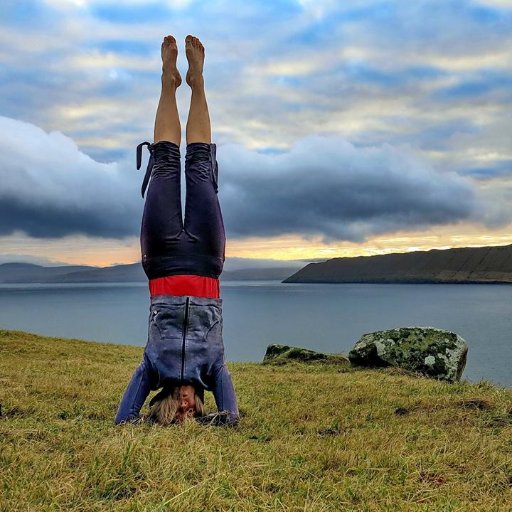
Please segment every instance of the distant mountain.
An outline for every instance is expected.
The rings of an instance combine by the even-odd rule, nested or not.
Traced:
[[[87,266],[72,266],[44,267],[40,265],[25,263],[5,263],[0,265],[0,283],[26,283],[61,282],[60,279],[67,274],[74,272],[78,272],[88,270],[94,268]]]
[[[512,283],[512,245],[505,246],[456,248],[444,250],[433,249],[428,251],[420,251],[363,257],[334,258],[321,263],[311,263],[283,281],[287,283]]]
[[[110,282],[146,282],[147,278],[140,263],[113,266],[109,267],[71,266],[49,267],[26,263],[6,263],[0,265],[0,284],[29,283],[87,283]],[[295,267],[251,268],[226,271],[221,276],[222,281],[235,280],[283,280],[298,269]]]
[[[224,271],[221,276],[221,281],[240,280],[283,280],[298,270],[296,267],[282,267],[280,268],[252,268],[228,271]]]
[[[115,265],[117,266],[95,268],[93,267],[86,267],[85,270],[69,272],[50,282],[69,283],[121,282],[140,282],[147,281],[147,278],[140,263],[133,263],[135,264]]]

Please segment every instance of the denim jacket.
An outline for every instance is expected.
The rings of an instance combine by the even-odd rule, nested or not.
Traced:
[[[153,370],[157,376],[157,388],[173,382],[188,382],[199,385],[207,390],[212,390],[214,377],[224,363],[224,349],[222,337],[222,299],[218,299],[186,296],[155,296],[151,299],[148,342],[145,350]]]
[[[233,418],[238,418],[237,401],[231,378],[224,361],[224,349],[222,335],[222,299],[207,298],[188,296],[173,296],[164,295],[151,297],[148,340],[145,348],[143,360],[135,372],[122,398],[116,418],[116,423],[133,420],[138,417],[141,408],[150,391],[168,385],[193,384],[196,388],[210,390],[214,395],[218,411],[228,411]]]

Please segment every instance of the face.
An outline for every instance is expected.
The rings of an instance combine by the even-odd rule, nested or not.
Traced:
[[[181,386],[178,391],[178,399],[179,405],[176,417],[177,421],[181,421],[187,417],[192,417],[194,413],[196,404],[195,397],[195,390],[193,386],[187,385],[185,386]]]

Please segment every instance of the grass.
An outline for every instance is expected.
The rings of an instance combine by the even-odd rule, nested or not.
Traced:
[[[251,511],[255,510],[326,511],[512,511],[512,391],[486,382],[449,384],[388,369],[364,370],[318,364],[277,366],[237,363],[230,364],[243,416],[238,428],[204,427],[193,422],[167,428],[145,425],[115,427],[112,422],[123,390],[142,355],[142,348],[36,336],[21,331],[0,331],[0,511]],[[207,407],[214,409],[211,394],[207,393]]]

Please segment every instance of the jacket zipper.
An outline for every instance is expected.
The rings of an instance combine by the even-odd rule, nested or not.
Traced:
[[[184,379],[185,354],[185,348],[187,331],[188,327],[189,307],[189,297],[187,297],[186,300],[185,316],[184,320],[183,331],[182,350],[181,373],[181,381],[185,380]]]

